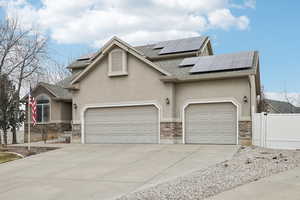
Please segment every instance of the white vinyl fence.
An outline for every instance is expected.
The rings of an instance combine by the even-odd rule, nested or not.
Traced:
[[[17,143],[24,143],[24,130],[17,130]],[[12,134],[9,130],[7,134],[8,144],[12,144]],[[2,143],[4,139],[3,136],[2,132],[0,130],[0,136],[2,139]]]
[[[253,144],[259,146],[268,148],[285,149],[300,149],[300,114],[276,114],[256,113],[253,117],[253,134],[252,139]]]

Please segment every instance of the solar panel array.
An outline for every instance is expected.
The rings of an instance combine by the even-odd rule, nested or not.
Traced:
[[[232,54],[228,54],[209,56],[194,57],[186,58],[179,64],[179,67],[182,67],[193,66],[191,70],[190,69],[190,73],[194,73],[209,72],[216,71],[233,70],[238,69],[249,68],[253,66],[254,52],[252,51],[248,52],[243,52]]]
[[[243,52],[232,54],[227,54],[211,56],[200,57],[190,71],[190,73],[195,73],[208,72],[217,71],[232,70],[239,69],[248,68],[252,67],[253,63],[254,53],[253,51],[249,52]]]
[[[185,52],[199,50],[201,47],[206,38],[207,37],[191,37],[193,38],[188,38],[175,40],[165,41],[159,43],[154,46],[153,49],[161,49],[161,51],[159,53],[159,55],[176,53],[183,52]]]

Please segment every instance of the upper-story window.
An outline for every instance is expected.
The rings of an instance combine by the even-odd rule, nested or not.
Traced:
[[[121,49],[113,49],[109,54],[109,66],[108,75],[110,76],[114,76],[127,75],[127,55],[126,51],[125,51]]]
[[[41,94],[43,95],[39,95],[36,100],[37,102],[37,122],[40,123],[44,123],[49,122],[50,118],[50,99],[47,95]]]

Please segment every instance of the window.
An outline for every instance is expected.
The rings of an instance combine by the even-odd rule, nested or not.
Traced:
[[[41,95],[37,97],[37,121],[38,123],[42,123],[49,122],[50,118],[50,101],[48,96],[46,95]]]
[[[127,54],[124,50],[118,49],[113,49],[109,54],[109,71],[108,75],[110,76],[114,76],[127,75]]]

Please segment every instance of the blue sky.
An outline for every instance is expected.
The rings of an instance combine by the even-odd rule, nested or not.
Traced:
[[[299,40],[300,32],[300,1],[280,1],[262,0],[256,2],[256,8],[253,10],[242,10],[238,11],[248,16],[251,20],[249,29],[245,31],[214,31],[209,31],[207,35],[215,35],[216,39],[213,41],[216,43],[214,47],[215,53],[221,53],[248,50],[258,50],[260,53],[260,62],[262,82],[267,92],[282,92],[285,88],[289,92],[293,92],[300,93],[300,38]]]
[[[55,0],[30,0],[0,1],[3,8],[0,12],[0,16],[4,18],[4,10],[10,15],[14,12],[19,14],[26,25],[36,21],[40,21],[40,26],[45,30],[45,34],[50,37],[50,51],[53,57],[63,63],[67,63],[73,58],[86,53],[97,50],[110,36],[120,33],[125,40],[133,44],[149,43],[160,40],[191,36],[198,34],[211,36],[215,54],[228,53],[249,50],[258,50],[260,54],[260,62],[262,82],[267,92],[281,92],[285,89],[289,92],[300,93],[300,68],[298,59],[300,50],[300,11],[300,1],[244,0],[201,0],[202,3],[195,4],[193,8],[182,5],[176,0],[153,0],[143,4],[139,1],[131,0],[124,1],[116,0],[115,4],[107,3],[110,1],[102,0],[79,1]],[[148,16],[146,10],[147,6],[161,14],[160,8],[163,6],[165,13],[173,17],[164,21],[165,16]],[[185,20],[179,25],[168,25],[169,21],[181,19]],[[143,26],[150,20],[159,22],[148,26]],[[92,24],[86,28],[78,27],[77,24]],[[91,15],[98,16],[100,20],[89,20]],[[7,2],[14,2],[13,6],[7,7]],[[50,19],[54,12],[56,19]],[[75,17],[74,13],[83,13]],[[119,24],[111,26],[112,22]],[[163,29],[166,25],[169,30]],[[124,18],[123,22],[120,18]]]

